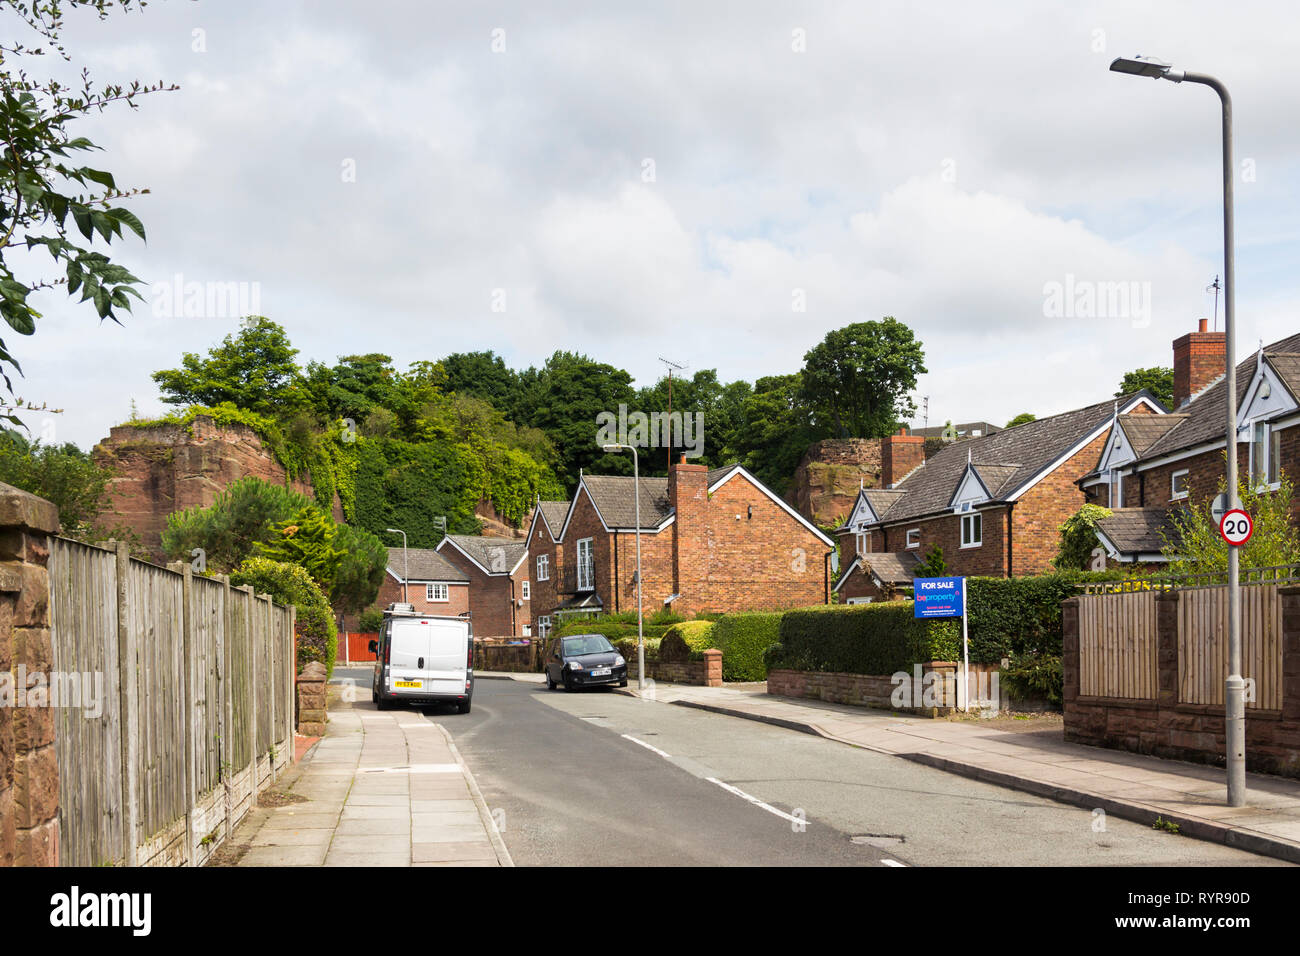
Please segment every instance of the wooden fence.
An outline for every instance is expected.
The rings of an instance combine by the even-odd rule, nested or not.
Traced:
[[[1132,592],[1087,595],[1079,599],[1079,691],[1081,695],[1147,700],[1155,699],[1157,691],[1156,648],[1156,591],[1136,591]]]
[[[294,611],[221,579],[194,576],[187,564],[163,568],[129,558],[123,544],[111,550],[52,536],[49,540],[50,618],[54,673],[102,676],[97,717],[84,706],[56,708],[56,750],[60,776],[60,862],[64,865],[201,865],[254,805],[257,796],[293,758]]]
[[[1178,673],[1179,703],[1222,706],[1224,702],[1224,678],[1227,673],[1228,589],[1224,586],[1179,591]],[[1282,632],[1280,584],[1241,587],[1242,676],[1254,680],[1254,700],[1247,700],[1247,708],[1274,710],[1282,707]]]

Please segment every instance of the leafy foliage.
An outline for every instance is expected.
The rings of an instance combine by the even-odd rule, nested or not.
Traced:
[[[1025,423],[1031,422],[1036,420],[1036,414],[1025,412],[1017,415],[1007,422],[1005,427],[1009,429]]]
[[[1292,518],[1294,487],[1289,475],[1281,472],[1277,490],[1251,488],[1249,482],[1238,482],[1238,497],[1241,507],[1253,517],[1254,529],[1250,540],[1238,549],[1240,570],[1300,563],[1300,534]],[[1166,537],[1162,553],[1168,560],[1167,569],[1170,574],[1227,573],[1229,547],[1219,534],[1219,526],[1210,513],[1211,498],[1176,510],[1172,516],[1173,534]],[[1218,493],[1226,492],[1226,477],[1219,480]]]
[[[311,505],[309,498],[285,488],[250,476],[231,484],[225,491],[218,493],[212,505],[175,512],[168,516],[166,529],[162,532],[162,547],[170,559],[189,560],[194,549],[202,548],[209,572],[228,572],[253,553],[257,543],[267,540],[274,526]]]
[[[273,528],[265,540],[254,543],[254,554],[274,560],[298,564],[306,570],[328,596],[332,607],[341,613],[357,610],[373,603],[381,586],[387,562],[387,550],[378,538],[368,532],[334,522],[329,515],[313,505],[305,507]]]
[[[313,661],[320,661],[332,673],[337,651],[337,628],[329,605],[319,586],[301,566],[260,557],[250,557],[242,562],[230,577],[234,586],[252,585],[255,593],[268,593],[278,602],[297,606],[298,658],[298,669]]]
[[[1100,572],[1066,572],[1014,578],[970,577],[966,578],[969,650],[971,661],[978,663],[999,663],[1003,658],[1036,651],[1059,656],[1062,652],[1062,619],[1061,602],[1078,593],[1078,585],[1091,581],[1116,580],[1125,576],[1119,571]]]
[[[181,368],[154,372],[152,378],[159,385],[164,401],[170,404],[212,406],[225,403],[263,415],[273,415],[303,402],[299,371],[295,361],[297,350],[291,345],[283,328],[265,317],[249,317],[236,335],[228,335],[204,357],[194,353],[184,353]]]
[[[913,570],[914,577],[941,577],[947,575],[948,571],[942,548],[935,543]]]
[[[999,670],[999,683],[1013,699],[1044,699],[1055,706],[1063,703],[1063,668],[1062,657],[1058,654],[1019,653],[1012,655],[1007,666]]]
[[[830,428],[837,437],[884,437],[895,431],[900,420],[914,414],[916,409],[909,395],[916,387],[918,374],[926,373],[922,348],[910,328],[891,317],[882,320],[854,323],[829,333],[822,342],[806,353],[803,374],[803,388],[816,419]]]
[[[783,667],[804,670],[875,675],[887,675],[911,668],[914,663],[932,660],[955,660],[960,650],[960,627],[952,620],[915,619],[911,601],[846,606],[827,606],[787,611],[781,616],[779,644],[766,657],[768,668]]]
[[[763,658],[767,648],[780,641],[781,613],[739,613],[722,615],[715,623],[710,638],[714,646],[723,652],[723,681],[764,681],[768,673]]]
[[[1174,372],[1172,368],[1159,367],[1139,368],[1125,373],[1119,386],[1119,390],[1115,393],[1116,397],[1127,395],[1145,388],[1151,391],[1154,396],[1167,409],[1173,409]]]
[[[1053,560],[1053,565],[1059,570],[1087,570],[1092,560],[1092,553],[1099,545],[1097,527],[1100,521],[1112,514],[1109,509],[1093,504],[1085,504],[1059,527],[1060,537],[1057,556]]]
[[[143,0],[5,0],[4,7],[32,33],[32,45],[20,41],[0,43],[0,316],[20,335],[33,335],[41,314],[29,299],[33,292],[65,285],[69,296],[80,294],[79,303],[90,302],[99,318],[118,321],[118,311],[131,311],[131,297],[142,299],[136,287],[142,281],[93,246],[96,236],[107,246],[124,235],[124,228],[144,240],[144,225],[121,202],[146,191],[120,189],[111,172],[81,164],[80,156],[98,148],[93,142],[72,132],[77,121],[121,102],[134,109],[140,96],[176,87],[159,84],[95,87],[88,71],[83,70],[78,86],[66,86],[56,79],[36,80],[30,72],[36,58],[52,54],[71,62],[62,40],[65,12],[75,9],[94,13],[102,20],[116,8],[127,12],[145,7]],[[61,277],[19,279],[7,250],[20,245],[48,253]],[[12,384],[6,366],[21,370],[5,341],[0,340],[0,375],[12,394]],[[0,418],[21,425],[11,411]],[[22,28],[11,22],[14,35]]]
[[[107,507],[110,473],[96,466],[89,455],[71,444],[47,445],[30,441],[15,430],[0,430],[0,481],[53,502],[58,509],[62,533],[67,536],[90,541],[97,540],[107,535],[98,527],[97,518]]]

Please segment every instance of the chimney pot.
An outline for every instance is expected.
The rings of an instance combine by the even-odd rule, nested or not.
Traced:
[[[1207,332],[1208,319],[1204,318],[1200,318],[1198,324],[1198,331],[1202,333]]]

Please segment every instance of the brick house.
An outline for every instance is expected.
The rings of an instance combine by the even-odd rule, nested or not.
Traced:
[[[901,432],[886,441],[889,479],[882,488],[861,490],[848,519],[835,533],[841,538],[842,571],[834,589],[844,601],[883,598],[887,583],[897,592],[910,585],[909,572],[918,559],[939,545],[950,574],[1005,577],[1045,572],[1058,551],[1060,525],[1086,502],[1077,480],[1094,467],[1112,429],[1117,410],[1129,416],[1161,416],[1165,409],[1147,390],[950,444],[925,460],[922,437]],[[888,571],[871,575],[874,566]]]
[[[417,611],[441,615],[458,615],[469,611],[469,577],[432,549],[406,548],[388,548],[387,569],[375,604],[382,609],[391,603],[403,602],[413,604]]]
[[[1123,563],[1153,563],[1165,560],[1160,552],[1172,535],[1171,516],[1178,507],[1203,504],[1216,494],[1225,475],[1226,382],[1224,333],[1206,332],[1203,318],[1197,330],[1174,341],[1175,408],[1171,414],[1142,422],[1124,414],[1116,415],[1116,425],[1094,468],[1078,481],[1089,501],[1112,509],[1113,514],[1099,523],[1099,539],[1111,559]],[[1300,335],[1293,335],[1256,351],[1237,366],[1238,414],[1238,465],[1241,481],[1253,480],[1257,487],[1276,487],[1280,473],[1300,474]]]
[[[640,497],[640,532],[644,611],[647,616],[668,606],[679,614],[774,609],[826,602],[829,594],[829,558],[834,542],[739,464],[711,470],[683,462],[671,466],[669,478],[643,477],[635,491]],[[633,477],[582,475],[571,502],[538,502],[528,541],[533,575],[541,579],[531,605],[537,633],[544,634],[564,616],[623,612],[636,609],[636,504]]]
[[[530,635],[531,616],[529,610],[531,599],[526,543],[522,541],[483,536],[448,535],[437,545],[437,553],[468,578],[468,601],[475,637],[525,637]]]

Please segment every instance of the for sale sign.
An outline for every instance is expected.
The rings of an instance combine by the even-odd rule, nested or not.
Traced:
[[[1238,508],[1225,512],[1220,522],[1220,533],[1223,538],[1230,546],[1239,547],[1245,544],[1253,533],[1253,518],[1245,511]]]
[[[938,618],[961,617],[964,612],[964,598],[963,577],[941,577],[939,578],[916,578],[914,582],[914,618]]]

